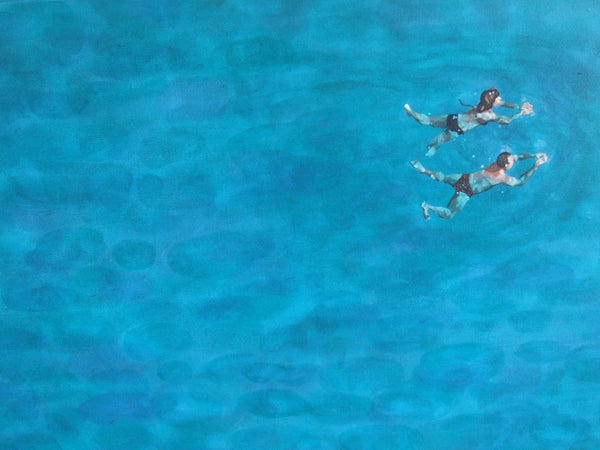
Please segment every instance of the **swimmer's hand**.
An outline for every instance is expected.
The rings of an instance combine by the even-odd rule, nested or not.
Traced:
[[[529,102],[525,102],[520,105],[520,113],[521,115],[525,115],[533,113],[533,107]]]
[[[537,167],[547,162],[548,158],[547,159],[547,154],[543,152],[540,152],[535,154],[536,161],[535,161],[534,165]]]

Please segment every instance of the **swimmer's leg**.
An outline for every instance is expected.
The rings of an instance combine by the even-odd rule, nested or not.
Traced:
[[[413,117],[418,123],[435,127],[440,128],[446,128],[447,115],[429,116],[412,110],[408,104],[404,104],[404,108],[406,112],[409,117]]]
[[[433,171],[427,169],[418,161],[416,160],[411,162],[412,166],[420,173],[424,174],[437,181],[443,182],[454,186],[463,174],[449,174],[447,175],[441,172]]]
[[[442,144],[454,140],[456,137],[456,135],[448,130],[446,130],[437,136],[427,145],[427,149],[426,156],[430,157],[434,155]]]
[[[446,207],[439,207],[430,205],[424,202],[422,204],[424,218],[428,219],[429,217],[427,212],[430,210],[437,214],[440,217],[444,219],[450,219],[461,210],[464,209],[463,208],[469,200],[469,196],[461,192],[457,192],[451,199]]]

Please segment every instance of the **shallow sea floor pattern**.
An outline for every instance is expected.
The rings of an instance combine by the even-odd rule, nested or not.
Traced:
[[[207,0],[126,2],[52,1],[0,2],[2,110],[1,148],[0,341],[0,441],[8,448],[571,448],[597,448],[600,444],[599,240],[598,153],[598,5],[592,1],[480,5],[469,1],[459,8],[445,2],[340,1],[262,2]],[[489,164],[506,145],[513,153],[547,151],[549,159],[523,188],[497,188],[473,199],[453,221],[422,220],[419,203],[445,204],[453,191],[415,172],[408,162],[419,158],[427,168],[465,173]],[[437,132],[405,117],[403,103],[429,114],[463,111],[457,99],[472,103],[489,86],[496,86],[507,101],[532,103],[536,113],[503,127],[491,123],[445,145],[433,159],[424,157],[426,144]],[[531,166],[528,159],[512,169],[516,177]]]

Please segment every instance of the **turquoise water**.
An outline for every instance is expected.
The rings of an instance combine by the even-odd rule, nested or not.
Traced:
[[[0,447],[10,449],[263,449],[388,449],[590,449],[600,447],[599,226],[598,169],[600,7],[596,1],[463,2],[459,5],[440,1],[115,1],[0,1],[1,109],[0,326]],[[474,198],[452,221],[422,219],[419,203],[445,204],[453,190],[414,172],[408,161],[419,158],[429,169],[467,173],[490,163],[506,145],[515,152],[545,151],[550,158],[522,188],[497,188]],[[403,113],[404,102],[428,114],[459,112],[492,85],[510,102],[531,102],[536,112],[505,127],[490,123],[444,145],[433,159],[424,157],[426,143],[439,131],[419,125]],[[527,159],[511,170],[516,177],[531,166]]]

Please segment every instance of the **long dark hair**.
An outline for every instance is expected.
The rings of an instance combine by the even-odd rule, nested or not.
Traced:
[[[493,87],[487,90],[486,90],[481,93],[480,100],[478,104],[475,108],[475,112],[479,113],[487,110],[491,109],[496,99],[500,95],[498,90]]]

